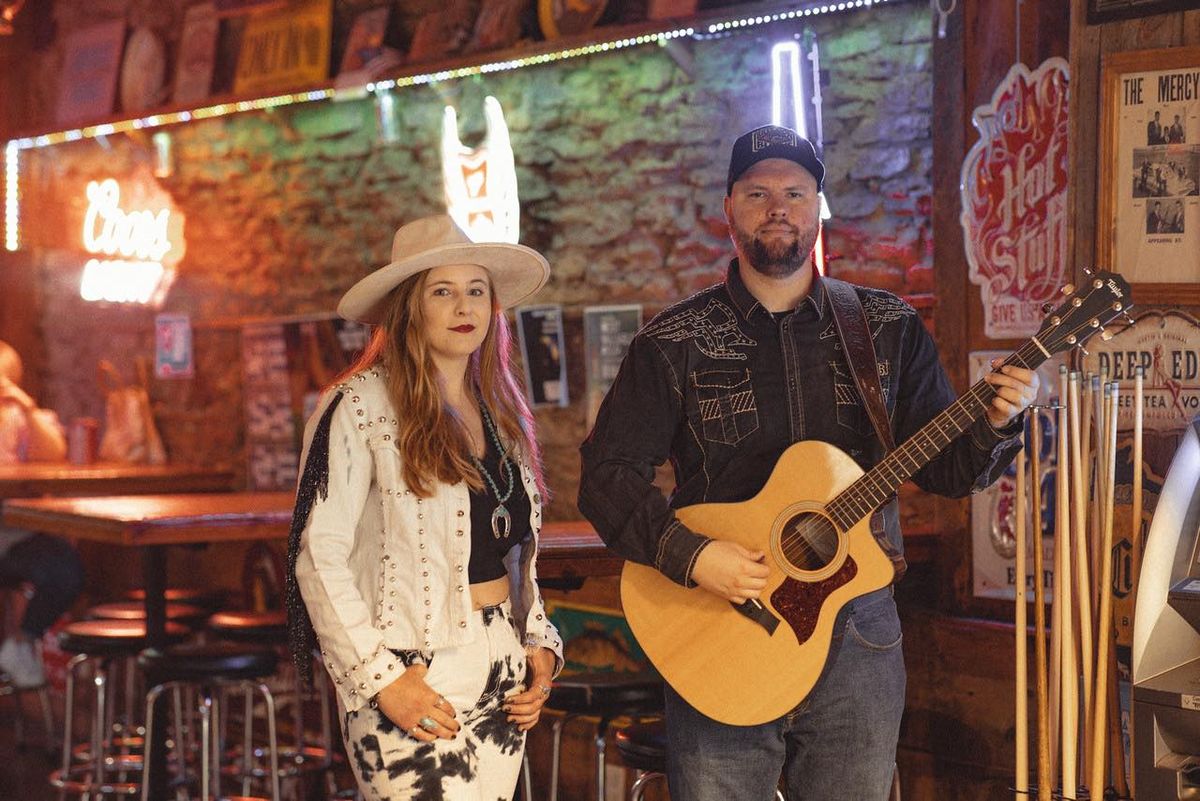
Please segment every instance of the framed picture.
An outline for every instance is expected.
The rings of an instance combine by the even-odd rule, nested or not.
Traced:
[[[638,304],[586,307],[583,313],[584,341],[584,360],[586,375],[586,425],[589,430],[595,421],[600,405],[616,377],[630,342],[642,325],[642,306]]]
[[[531,406],[567,406],[569,402],[566,374],[565,353],[561,306],[553,305],[519,307],[516,312],[518,332],[525,372],[527,394]]]
[[[1200,4],[1197,0],[1089,0],[1087,8],[1087,24],[1097,24],[1117,20],[1199,8]]]
[[[113,113],[119,68],[124,45],[126,26],[123,18],[105,22],[70,33],[64,42],[64,56],[56,114],[57,123],[65,125],[105,118]]]
[[[210,94],[215,67],[216,49],[220,23],[213,2],[190,6],[185,13],[182,35],[177,50],[173,101],[178,104],[197,103],[207,98]]]
[[[1200,72],[1200,46],[1123,52],[1106,56],[1102,63],[1101,147],[1096,250],[1098,263],[1124,275],[1134,285],[1135,302],[1141,305],[1160,303],[1175,305],[1200,303],[1200,182],[1200,91],[1196,77]]]

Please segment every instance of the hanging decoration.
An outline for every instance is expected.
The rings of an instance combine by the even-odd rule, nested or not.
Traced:
[[[456,113],[453,107],[447,106],[444,113],[442,143],[442,166],[447,209],[451,217],[474,241],[517,243],[519,239],[519,203],[514,157],[502,109],[495,97],[487,96],[484,102],[486,133],[483,143],[477,148],[466,148],[459,139]]]
[[[986,336],[999,339],[1022,337],[1035,333],[1041,321],[1043,304],[1053,299],[1067,277],[1067,166],[1068,63],[1062,58],[1051,58],[1031,73],[1024,64],[1015,64],[994,92],[990,104],[976,107],[972,119],[981,136],[965,157],[961,173],[962,227],[970,280],[981,287]]]

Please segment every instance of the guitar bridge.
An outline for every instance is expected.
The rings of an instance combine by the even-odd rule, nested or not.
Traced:
[[[773,635],[780,622],[779,618],[774,615],[768,608],[759,601],[751,599],[738,604],[730,602],[731,606],[742,615],[764,628],[769,635]]]

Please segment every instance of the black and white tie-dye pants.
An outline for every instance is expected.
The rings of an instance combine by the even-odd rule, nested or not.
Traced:
[[[340,716],[349,760],[366,801],[509,801],[514,793],[526,738],[502,707],[505,698],[524,689],[526,657],[508,601],[475,611],[470,621],[474,636],[469,644],[426,652],[400,652],[398,657],[428,661],[427,683],[454,707],[461,728],[456,738],[424,742],[414,739],[375,708],[367,707]]]

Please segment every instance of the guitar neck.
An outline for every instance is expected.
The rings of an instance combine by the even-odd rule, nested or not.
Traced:
[[[939,454],[986,412],[997,393],[995,387],[985,380],[980,380],[963,395],[882,460],[877,465],[840,493],[825,508],[841,530],[847,530],[881,506],[896,493],[900,486]],[[1004,365],[1015,365],[1032,370],[1041,365],[1049,356],[1036,338],[1032,338],[1006,359]]]

